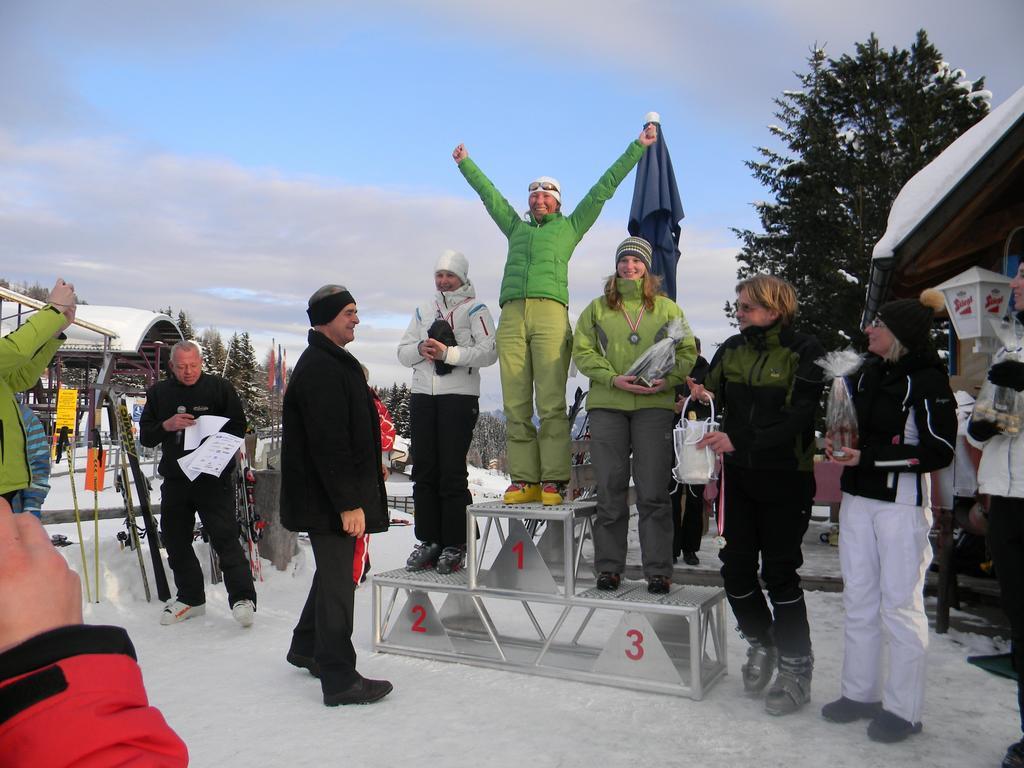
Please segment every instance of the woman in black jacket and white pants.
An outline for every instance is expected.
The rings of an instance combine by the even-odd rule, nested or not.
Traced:
[[[859,445],[839,447],[826,438],[826,455],[843,466],[839,550],[844,587],[845,637],[841,698],[824,706],[821,714],[830,721],[845,723],[869,717],[868,736],[875,741],[896,742],[920,731],[925,686],[928,625],[923,599],[923,584],[931,552],[928,536],[932,523],[925,474],[948,465],[953,460],[957,426],[954,401],[946,372],[929,338],[934,312],[944,305],[942,294],[930,289],[917,298],[886,303],[867,330],[869,357],[859,373],[850,378],[859,427]],[[883,640],[889,644],[888,675],[883,677]]]

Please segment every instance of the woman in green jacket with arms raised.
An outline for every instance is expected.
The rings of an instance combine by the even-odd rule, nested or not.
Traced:
[[[568,263],[574,250],[619,185],[658,135],[655,126],[648,125],[567,217],[561,213],[561,189],[557,179],[541,176],[529,184],[529,213],[522,218],[470,158],[463,143],[454,148],[453,157],[465,179],[479,195],[489,214],[510,242],[499,297],[501,315],[496,333],[504,411],[507,422],[508,460],[512,483],[504,495],[505,504],[542,501],[546,505],[561,504],[569,474],[570,441],[565,402],[565,392],[573,335],[568,318]],[[540,431],[532,423],[535,389]]]

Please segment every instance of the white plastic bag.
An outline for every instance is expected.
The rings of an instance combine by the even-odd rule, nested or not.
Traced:
[[[676,461],[672,474],[677,483],[691,485],[703,485],[717,478],[717,468],[715,451],[708,447],[698,449],[696,445],[706,434],[717,429],[717,425],[714,420],[714,403],[711,399],[711,415],[705,419],[691,419],[686,417],[690,396],[683,403],[682,411],[683,415],[673,432],[673,438]]]

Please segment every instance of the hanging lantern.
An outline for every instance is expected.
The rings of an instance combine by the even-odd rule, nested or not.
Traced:
[[[999,273],[977,267],[973,267],[936,287],[944,293],[946,307],[958,338],[963,339],[986,337],[994,338],[995,334],[989,319],[999,320],[1007,313],[1011,293],[1009,286],[1011,278]]]

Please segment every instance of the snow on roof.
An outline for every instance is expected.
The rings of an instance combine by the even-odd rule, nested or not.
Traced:
[[[943,152],[908,181],[897,196],[890,210],[886,231],[874,247],[873,259],[892,258],[896,250],[975,166],[980,163],[1001,138],[1024,114],[1024,86],[988,115],[955,140]]]
[[[111,351],[137,353],[150,330],[156,325],[166,323],[171,324],[180,339],[180,333],[169,316],[145,310],[127,307],[82,304],[77,307],[76,318],[87,321],[118,334],[111,341]],[[102,351],[104,347],[103,338],[99,333],[72,324],[65,332],[68,338],[61,350]],[[166,336],[166,326],[160,336]]]

